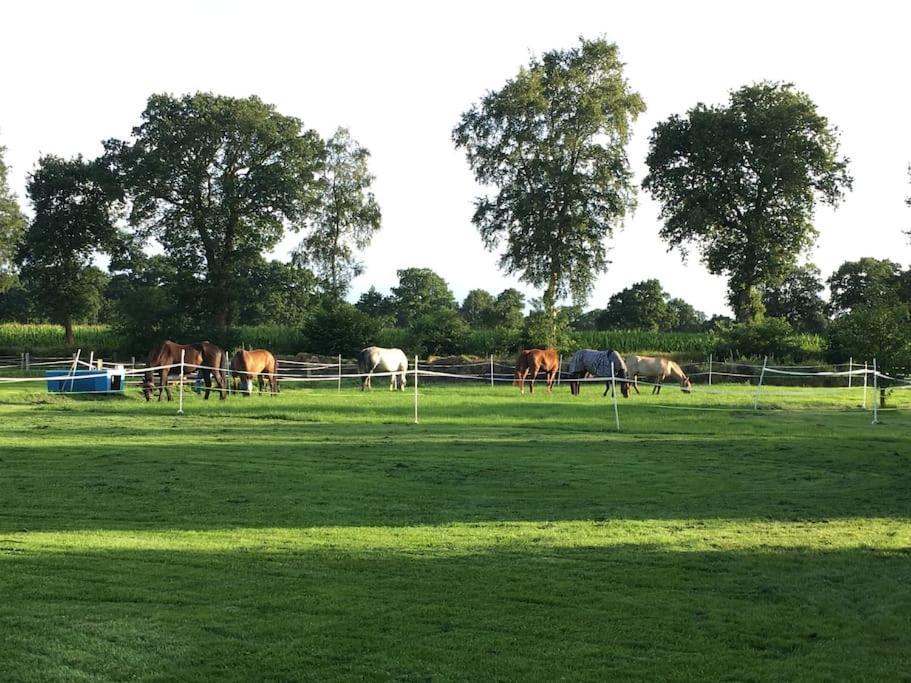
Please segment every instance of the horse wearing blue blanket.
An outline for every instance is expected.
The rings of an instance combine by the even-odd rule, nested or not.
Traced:
[[[568,373],[572,395],[580,395],[580,379],[590,375],[594,377],[607,378],[605,390],[603,396],[606,396],[612,385],[612,378],[620,381],[621,392],[624,398],[629,398],[629,388],[627,380],[627,367],[622,357],[615,351],[611,349],[604,351],[589,349],[583,349],[574,353],[570,361]]]

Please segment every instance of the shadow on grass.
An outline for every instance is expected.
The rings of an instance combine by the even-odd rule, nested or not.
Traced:
[[[391,678],[410,680],[577,679],[891,679],[911,667],[911,634],[906,624],[911,605],[908,592],[899,590],[911,577],[908,554],[871,551],[669,552],[644,546],[605,548],[503,548],[457,557],[431,557],[414,548],[413,556],[328,550],[297,553],[135,551],[0,555],[4,670],[12,679],[69,677],[194,679]]]
[[[413,525],[471,521],[744,518],[785,520],[842,517],[911,517],[911,472],[907,456],[893,442],[822,438],[810,430],[784,438],[772,435],[616,435],[593,432],[529,434],[519,429],[466,431],[457,425],[435,427],[373,424],[307,424],[253,420],[211,431],[209,420],[173,421],[170,429],[133,422],[121,430],[100,435],[78,421],[61,429],[38,420],[15,434],[0,456],[0,530],[98,528],[201,528]]]

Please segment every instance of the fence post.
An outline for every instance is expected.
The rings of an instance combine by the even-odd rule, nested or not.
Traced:
[[[90,354],[89,361],[89,365],[88,365],[90,369],[94,367],[94,351],[91,351]]]
[[[25,370],[25,356],[24,352],[20,352],[20,368],[21,370]]]
[[[341,354],[338,354],[338,392],[341,393],[342,373],[342,361]]]
[[[561,381],[562,371],[562,354],[558,356],[558,365],[556,381],[557,386],[559,386]]]
[[[77,349],[77,351],[74,355],[73,362],[70,373],[70,377],[72,378],[70,382],[70,392],[74,391],[75,373],[78,367],[78,364],[81,353],[81,349]],[[64,392],[66,392],[66,384],[64,381]]]
[[[415,355],[414,364],[414,379],[413,383],[414,393],[414,424],[419,424],[418,413],[418,357],[419,356]]]
[[[25,370],[30,370],[30,352],[26,350],[25,355]]]
[[[878,406],[879,402],[878,387],[878,374],[876,358],[873,358],[873,391],[874,395],[872,403],[873,411],[873,417],[872,424],[878,424]]]
[[[611,382],[613,405],[614,409],[615,417],[616,428],[619,433],[620,427],[617,398],[616,393],[616,386],[614,366],[613,362],[611,362]]]
[[[708,366],[709,364],[708,375],[708,385],[711,386],[712,384],[712,373],[713,355],[711,352],[709,356],[709,361]]]
[[[184,373],[185,350],[181,349],[180,369],[179,380],[179,408],[177,412],[178,415],[184,415],[183,406],[183,395]],[[165,374],[165,382],[167,383],[167,379],[169,372],[169,368]]]
[[[135,370],[135,356],[131,356],[131,370]]]
[[[850,357],[849,360],[848,389],[852,388],[852,374],[851,374],[853,370],[853,357]]]
[[[863,400],[863,409],[866,410],[867,408],[867,398],[868,376],[868,363],[866,360],[864,363],[864,369]]]
[[[490,358],[490,385],[492,389],[494,386],[494,363],[493,356],[491,353]]]
[[[754,398],[754,410],[758,410],[758,403],[760,395],[765,372],[767,364],[767,355],[764,359],[756,394]]]

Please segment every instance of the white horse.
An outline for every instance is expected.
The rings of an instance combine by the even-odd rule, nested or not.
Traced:
[[[406,375],[408,368],[408,359],[400,349],[371,346],[360,350],[357,359],[358,371],[362,376],[362,391],[371,388],[371,376],[373,372],[390,373],[390,390],[394,390],[398,379],[398,389],[404,391],[406,384]]]
[[[653,394],[658,394],[665,379],[669,378],[680,383],[681,390],[686,393],[691,392],[692,386],[691,381],[677,363],[669,359],[665,358],[630,355],[625,358],[629,376],[633,379],[633,386],[637,394],[639,393],[638,384],[639,376],[654,378]]]

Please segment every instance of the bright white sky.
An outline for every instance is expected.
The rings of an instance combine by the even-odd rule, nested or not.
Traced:
[[[41,153],[97,155],[103,138],[128,136],[151,92],[181,93],[203,90],[236,96],[255,94],[328,137],[340,124],[371,151],[376,194],[383,212],[383,227],[366,256],[367,272],[355,281],[353,297],[373,284],[384,291],[397,282],[395,270],[410,266],[430,267],[446,279],[459,299],[476,286],[495,292],[515,285],[532,297],[540,294],[499,273],[496,256],[485,251],[470,220],[476,188],[462,153],[454,149],[449,136],[461,113],[490,89],[497,89],[537,52],[574,46],[580,36],[603,36],[619,45],[630,85],[643,95],[649,110],[638,122],[628,151],[638,182],[644,177],[648,135],[655,123],[698,102],[723,103],[731,89],[761,79],[793,81],[842,132],[842,152],[851,158],[856,188],[839,210],[819,209],[815,222],[822,234],[811,256],[826,276],[843,261],[867,255],[911,262],[911,246],[902,231],[911,227],[911,212],[902,201],[911,191],[905,167],[911,160],[911,92],[908,88],[910,5],[900,2],[849,3],[843,9],[830,2],[507,2],[313,2],[50,2],[22,0],[2,5],[0,143],[6,146],[12,186],[22,200],[26,176]],[[668,291],[710,314],[726,311],[724,279],[709,275],[695,257],[685,265],[658,240],[658,206],[640,192],[638,211],[610,241],[612,265],[598,281],[588,306],[604,306],[611,294],[642,279],[658,277]],[[289,238],[275,253],[284,260],[297,239]]]

